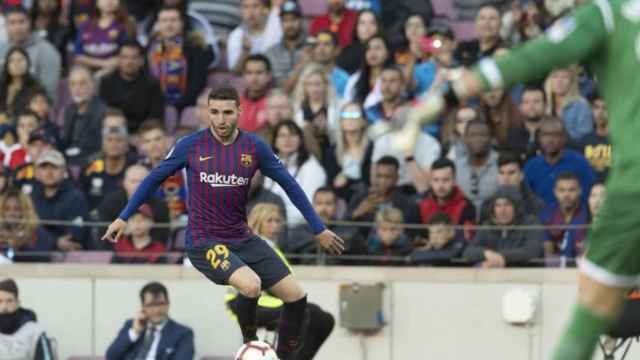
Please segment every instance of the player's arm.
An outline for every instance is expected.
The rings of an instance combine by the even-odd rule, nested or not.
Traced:
[[[269,146],[263,140],[256,137],[256,151],[259,167],[262,173],[278,183],[285,191],[288,197],[302,214],[311,227],[313,233],[318,239],[323,247],[333,253],[341,253],[344,249],[344,242],[332,232],[328,230],[313,208],[306,195],[300,186],[287,170]]]

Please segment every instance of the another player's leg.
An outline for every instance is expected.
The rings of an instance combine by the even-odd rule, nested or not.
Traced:
[[[281,299],[284,303],[279,328],[279,338],[277,348],[277,353],[281,360],[291,360],[295,354],[299,349],[303,328],[303,323],[305,323],[305,314],[307,303],[307,297],[301,286],[295,280],[292,275],[288,275],[270,288],[270,292]]]
[[[259,297],[261,293],[261,281],[257,274],[246,265],[237,269],[229,278],[228,283],[238,290],[239,294],[236,302],[238,322],[240,326],[244,343],[251,341],[258,340],[257,335],[256,310]]]

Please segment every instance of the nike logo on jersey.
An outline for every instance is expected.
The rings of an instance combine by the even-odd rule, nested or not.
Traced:
[[[212,174],[208,174],[204,172],[200,172],[200,181],[209,184],[212,188],[223,187],[230,187],[245,186],[250,183],[250,179],[245,177],[241,177],[234,174],[230,175],[226,175],[216,172]]]
[[[199,157],[199,161],[206,161],[213,158],[214,156],[212,155],[210,156],[205,157],[201,156]]]

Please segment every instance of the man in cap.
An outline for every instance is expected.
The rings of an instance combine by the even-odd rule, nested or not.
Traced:
[[[43,128],[39,128],[32,132],[29,137],[27,147],[27,161],[15,168],[14,173],[13,184],[17,187],[21,189],[24,193],[29,194],[33,191],[35,180],[35,162],[42,154],[48,150],[55,149],[56,139]]]
[[[289,0],[284,3],[280,9],[280,15],[283,37],[281,41],[270,48],[265,54],[269,60],[272,66],[272,74],[277,85],[281,85],[286,81],[287,85],[292,86],[288,80],[291,76],[292,72],[300,73],[309,60],[311,55],[305,45],[305,38],[304,23],[299,6],[295,1]]]

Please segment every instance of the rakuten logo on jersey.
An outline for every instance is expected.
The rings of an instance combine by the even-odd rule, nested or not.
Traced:
[[[212,188],[221,187],[229,187],[244,186],[249,184],[250,180],[249,178],[236,176],[235,174],[231,175],[224,175],[217,172],[212,174],[208,174],[204,172],[200,172],[200,181],[209,184]]]

